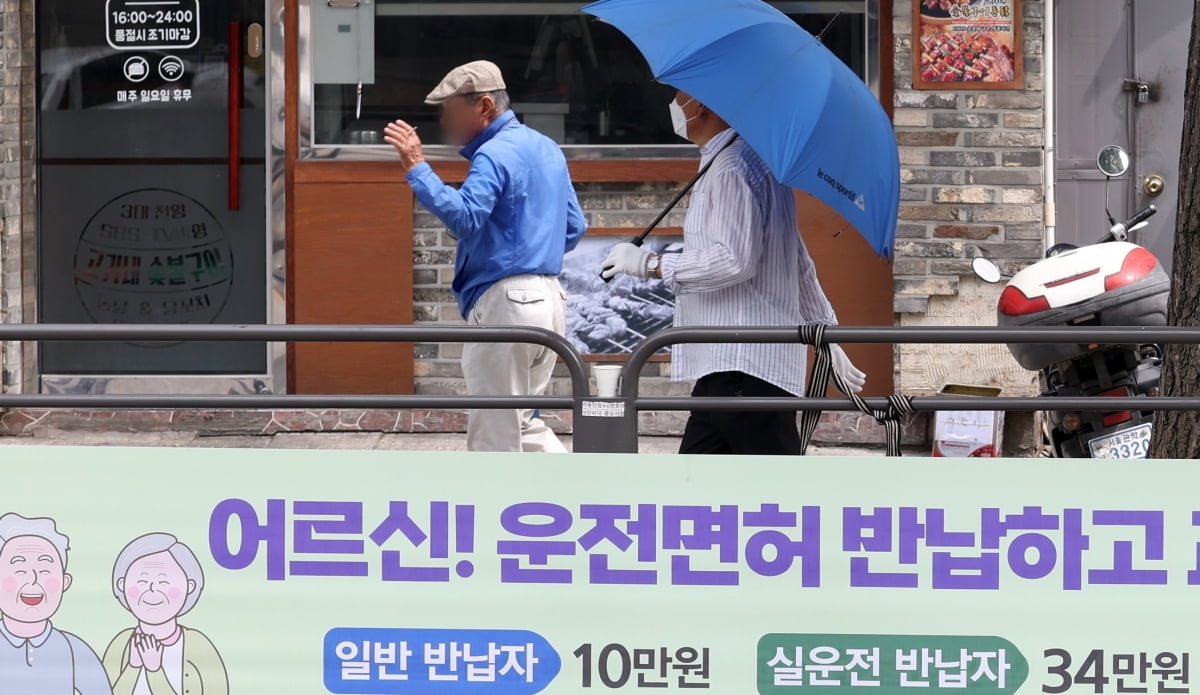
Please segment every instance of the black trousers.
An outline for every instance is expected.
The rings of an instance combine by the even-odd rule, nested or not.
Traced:
[[[795,412],[746,412],[742,411],[704,412],[693,411],[688,420],[680,447],[680,454],[717,454],[800,455],[801,447]],[[697,381],[692,393],[693,397],[794,397],[794,395],[766,381],[741,372],[721,372],[704,376]]]

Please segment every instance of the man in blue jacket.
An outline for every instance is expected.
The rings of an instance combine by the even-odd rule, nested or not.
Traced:
[[[458,241],[453,289],[462,315],[471,325],[524,325],[565,331],[565,294],[558,280],[565,253],[573,249],[587,228],[560,147],[549,138],[519,122],[512,111],[500,69],[490,61],[475,61],[453,69],[426,98],[426,103],[441,105],[441,126],[448,143],[463,147],[460,154],[471,161],[468,175],[459,189],[446,185],[425,161],[416,128],[398,120],[385,128],[385,140],[395,148],[419,203],[443,222]],[[464,345],[462,365],[470,395],[542,395],[548,389],[556,357],[552,350],[525,344],[472,344]],[[468,449],[476,451],[566,451],[552,431],[530,410],[472,410],[468,423]]]

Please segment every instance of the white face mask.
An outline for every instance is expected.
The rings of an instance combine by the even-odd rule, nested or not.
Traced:
[[[688,124],[691,120],[695,120],[698,116],[688,119],[682,107],[693,102],[694,98],[680,106],[674,99],[669,103],[669,109],[674,132],[680,137],[684,139],[688,139]]]

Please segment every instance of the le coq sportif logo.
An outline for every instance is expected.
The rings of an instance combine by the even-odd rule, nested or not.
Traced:
[[[861,210],[865,211],[865,197],[862,195],[847,187],[823,169],[819,168],[817,172],[818,178],[828,184],[840,194],[844,196],[851,202]]]

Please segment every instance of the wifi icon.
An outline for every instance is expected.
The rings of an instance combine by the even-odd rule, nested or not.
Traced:
[[[179,80],[184,73],[185,67],[181,59],[175,56],[166,56],[159,62],[158,71],[160,76],[164,81],[173,82]]]

